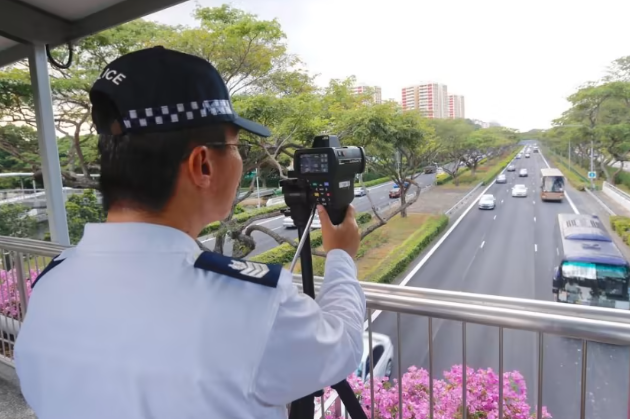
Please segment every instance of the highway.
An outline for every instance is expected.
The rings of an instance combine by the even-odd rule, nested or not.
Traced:
[[[493,210],[478,210],[475,204],[443,243],[418,271],[402,281],[408,286],[413,286],[524,298],[552,300],[551,281],[555,248],[553,241],[554,224],[558,213],[571,213],[575,211],[566,199],[561,203],[542,203],[539,197],[540,168],[547,167],[543,155],[531,153],[531,158],[516,160],[517,172],[507,173],[508,184],[493,184],[486,190],[497,198],[497,208]],[[627,349],[599,344],[588,344],[587,398],[587,418],[608,419],[626,417],[630,365]],[[555,419],[579,419],[581,351],[581,341],[545,335],[544,346],[543,402]],[[536,334],[529,332],[504,330],[504,371],[516,370],[522,373],[528,385],[528,398],[533,409],[536,404],[538,359],[538,342]],[[434,377],[442,379],[442,373],[453,365],[462,363],[462,323],[435,319],[433,323]],[[404,370],[413,365],[428,369],[428,318],[407,315],[401,315],[401,365]],[[498,329],[480,325],[466,325],[466,356],[468,367],[498,369]],[[374,319],[372,331],[389,335],[396,346],[396,314],[384,312]],[[518,183],[528,186],[528,198],[511,198],[511,186]],[[528,168],[529,178],[519,178],[517,174],[520,168]],[[569,198],[577,197],[579,193],[567,184]],[[572,201],[580,213],[589,213],[580,209],[582,197]],[[395,358],[394,372],[398,368]]]
[[[279,216],[262,220],[254,224],[262,225],[280,234],[284,237],[295,239],[297,238],[297,229],[292,228],[288,229],[283,226],[283,216]],[[393,182],[386,183],[368,188],[371,199],[377,208],[395,200],[389,198],[388,194],[390,189],[392,188]],[[256,243],[256,248],[246,257],[251,257],[271,249],[278,244],[269,236],[261,232],[254,232],[252,235]],[[366,195],[362,197],[356,197],[353,202],[357,212],[362,212],[371,211],[371,205]],[[427,186],[431,184],[435,181],[435,174],[420,174],[415,180],[420,186]],[[213,250],[215,241],[214,237],[202,239],[202,243],[211,250]],[[230,256],[232,251],[231,241],[228,242],[225,248],[224,254]],[[415,189],[413,186],[410,191]]]

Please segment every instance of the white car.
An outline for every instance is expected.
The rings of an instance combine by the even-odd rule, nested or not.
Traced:
[[[266,203],[266,205],[267,207],[274,206],[282,204],[286,205],[285,201],[284,196],[281,196],[277,197],[269,198]]]
[[[525,185],[521,184],[516,184],[512,189],[512,197],[527,197],[527,188]]]
[[[519,171],[519,177],[528,177],[528,173],[527,169],[523,168]]]
[[[372,333],[372,342],[373,358],[375,366],[374,371],[374,378],[382,378],[386,377],[391,379],[393,368],[393,360],[394,350],[393,345],[389,337],[383,334],[376,333]],[[369,381],[371,373],[369,350],[369,336],[368,332],[364,332],[364,350],[361,362],[356,371],[356,375],[365,382]]]
[[[354,195],[355,197],[359,197],[367,195],[367,192],[365,188],[361,187],[356,187],[358,188],[354,188]]]
[[[486,194],[482,195],[478,202],[478,208],[481,209],[495,209],[496,204],[496,200],[494,196],[491,194]]]
[[[283,226],[286,228],[296,228],[296,227],[292,218],[289,211],[285,211],[284,215],[285,215],[283,222]],[[315,213],[315,216],[311,225],[311,229],[319,229],[321,228],[321,224],[318,213]]]
[[[526,153],[525,156],[525,158],[530,158],[530,154],[528,153]]]
[[[522,154],[520,152],[518,155],[517,153],[516,159],[521,159]]]

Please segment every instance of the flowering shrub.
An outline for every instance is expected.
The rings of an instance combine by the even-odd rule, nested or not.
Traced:
[[[468,413],[467,417],[473,419],[498,419],[499,376],[490,369],[479,369],[467,368],[466,383],[467,391],[466,402]],[[461,365],[457,365],[444,373],[444,379],[433,379],[434,419],[458,419],[462,417],[462,387],[463,371]],[[403,419],[429,419],[429,376],[427,370],[410,367],[407,373],[403,374],[402,387],[403,404]],[[519,372],[505,372],[504,376],[503,397],[503,419],[532,419],[536,417],[535,410],[528,405],[526,382]],[[391,419],[398,418],[399,402],[399,391],[397,379],[390,382],[386,379],[374,381],[374,419]],[[371,393],[369,381],[364,383],[353,375],[348,380],[369,418],[371,413]],[[335,416],[334,405],[326,413],[326,419],[331,419]],[[325,392],[325,401],[335,391],[329,388]],[[543,418],[548,419],[552,417],[543,406]],[[320,406],[319,398],[316,405]]]
[[[18,279],[15,268],[11,270],[0,270],[0,314],[11,318],[18,319],[20,315],[20,302],[18,282]],[[26,281],[26,288],[27,296],[30,296],[31,292],[31,284],[37,277],[39,273],[35,270],[31,269],[28,277]]]

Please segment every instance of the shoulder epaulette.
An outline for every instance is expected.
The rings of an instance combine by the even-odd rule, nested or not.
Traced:
[[[194,267],[204,270],[214,272],[241,280],[273,288],[277,287],[278,282],[282,271],[282,266],[275,264],[266,264],[233,258],[221,255],[213,252],[206,251],[201,253],[195,262]]]
[[[41,271],[35,280],[31,285],[31,288],[34,288],[35,286],[41,278],[51,270],[60,264],[65,260],[65,257],[61,257],[62,255],[60,254],[51,260],[51,262],[45,267],[43,271]]]

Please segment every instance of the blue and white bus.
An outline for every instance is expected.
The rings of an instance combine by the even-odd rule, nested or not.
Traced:
[[[568,214],[559,214],[555,237],[557,238],[556,266],[552,286],[555,300],[559,302],[630,310],[630,300],[628,292],[628,288],[630,277],[630,265],[612,239],[599,218],[594,215]]]

